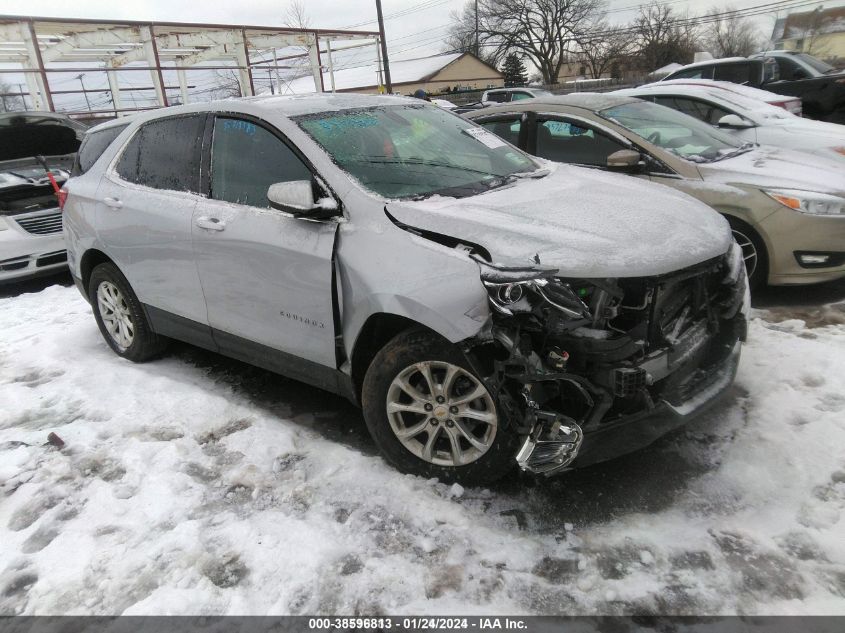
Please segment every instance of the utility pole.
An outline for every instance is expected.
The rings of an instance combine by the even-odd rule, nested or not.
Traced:
[[[392,86],[389,67],[387,48],[385,36],[384,23],[381,4],[381,0],[376,0],[377,15],[378,19],[380,37],[380,41],[383,61],[384,71],[385,87],[387,94],[392,94]]]
[[[83,80],[84,74],[81,74],[77,76],[78,81],[79,80],[82,87],[83,95],[85,99],[86,105],[86,110],[91,111],[90,103],[87,94]]]
[[[475,0],[475,53],[476,57],[479,57],[479,21],[478,4],[478,0]]]

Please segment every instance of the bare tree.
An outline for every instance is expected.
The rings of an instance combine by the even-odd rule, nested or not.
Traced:
[[[577,48],[576,36],[589,29],[599,15],[602,0],[478,0],[478,39],[486,57],[498,64],[509,52],[516,52],[526,56],[540,72],[544,83],[549,84],[555,83],[568,54],[574,53]],[[451,33],[453,42],[465,46],[470,42],[474,44],[476,20],[474,2],[469,2],[461,13],[452,16],[457,19]]]
[[[591,31],[583,34],[577,38],[579,50],[577,57],[580,62],[584,64],[590,76],[595,79],[601,78],[605,74],[615,67],[634,50],[634,41],[628,28],[610,28],[605,21],[601,19]]]
[[[242,97],[242,92],[238,73],[234,70],[218,70],[213,71],[215,85],[211,93],[211,99],[220,99],[232,97]]]
[[[716,16],[705,28],[703,36],[703,43],[710,53],[717,57],[747,56],[758,51],[764,38],[751,20],[735,13],[736,9],[730,6],[725,6],[721,8],[711,7],[710,14]]]
[[[302,29],[310,28],[311,20],[303,0],[290,0],[285,10],[283,17],[283,24],[288,27]]]
[[[685,64],[691,62],[698,47],[699,36],[698,29],[694,21],[676,14],[671,7],[654,0],[650,4],[641,7],[639,15],[635,18],[631,28],[636,42],[637,54],[644,69],[650,71],[673,62]]]
[[[23,97],[20,94],[14,93],[11,85],[6,83],[0,83],[0,110],[1,112],[21,111],[26,109],[24,103]]]

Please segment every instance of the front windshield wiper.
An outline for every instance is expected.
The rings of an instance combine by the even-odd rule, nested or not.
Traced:
[[[758,145],[751,141],[744,143],[733,151],[727,152],[711,159],[710,162],[715,162],[734,157],[752,150]]]
[[[503,176],[472,168],[453,164],[421,159],[388,159],[375,158],[371,159],[361,159],[355,162],[373,163],[378,164],[394,164],[421,165],[426,166],[451,168],[469,172],[481,174],[492,178],[501,179]]]

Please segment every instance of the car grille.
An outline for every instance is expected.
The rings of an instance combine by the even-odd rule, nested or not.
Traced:
[[[39,235],[43,235],[59,233],[62,231],[62,214],[60,210],[53,213],[22,219],[16,219],[17,223],[26,231],[32,234]]]

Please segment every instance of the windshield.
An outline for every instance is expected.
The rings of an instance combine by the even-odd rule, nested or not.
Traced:
[[[420,198],[436,194],[461,197],[483,192],[507,183],[511,176],[537,171],[539,166],[527,156],[490,132],[438,107],[420,103],[311,114],[295,118],[296,123],[328,152],[336,164],[370,190],[386,198]]]
[[[601,116],[622,126],[648,141],[684,159],[694,162],[710,162],[728,157],[750,148],[709,125],[690,116],[661,105],[640,101],[612,107],[599,112]]]
[[[793,56],[798,59],[811,68],[821,74],[829,73],[830,71],[834,70],[834,67],[827,63],[816,58],[811,55],[804,53],[798,53]]]

